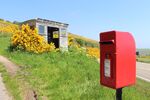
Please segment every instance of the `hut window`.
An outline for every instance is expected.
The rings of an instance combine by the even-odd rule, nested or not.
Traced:
[[[44,26],[43,25],[39,25],[39,33],[45,34],[44,33]]]

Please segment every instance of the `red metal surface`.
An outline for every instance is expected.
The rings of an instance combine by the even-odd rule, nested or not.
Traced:
[[[100,83],[105,86],[116,89],[119,88],[124,87],[126,86],[135,84],[136,78],[136,53],[135,42],[131,34],[127,32],[111,31],[107,32],[104,32],[100,34],[100,53],[101,51],[100,60]],[[109,72],[109,68],[105,66],[109,66],[109,63],[105,64],[107,61],[108,63],[110,59],[110,77],[109,78],[109,73],[106,73],[106,76],[105,74],[105,70],[108,70],[107,72]],[[109,54],[109,58],[108,56]]]

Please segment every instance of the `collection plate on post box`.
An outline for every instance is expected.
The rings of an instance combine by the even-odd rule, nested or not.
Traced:
[[[104,64],[104,73],[106,77],[110,77],[110,59],[105,59]]]

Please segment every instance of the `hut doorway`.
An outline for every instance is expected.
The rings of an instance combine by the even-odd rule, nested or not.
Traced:
[[[47,29],[48,37],[47,36],[48,40],[48,44],[49,43],[53,42],[56,48],[59,48],[59,28],[53,27],[49,27],[48,25]]]

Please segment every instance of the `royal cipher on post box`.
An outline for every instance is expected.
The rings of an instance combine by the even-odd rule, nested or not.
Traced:
[[[121,88],[126,86],[135,84],[136,78],[136,54],[135,43],[134,39],[130,33],[126,32],[112,31],[108,31],[110,32],[104,32],[100,33],[100,83],[105,86],[116,89]]]

